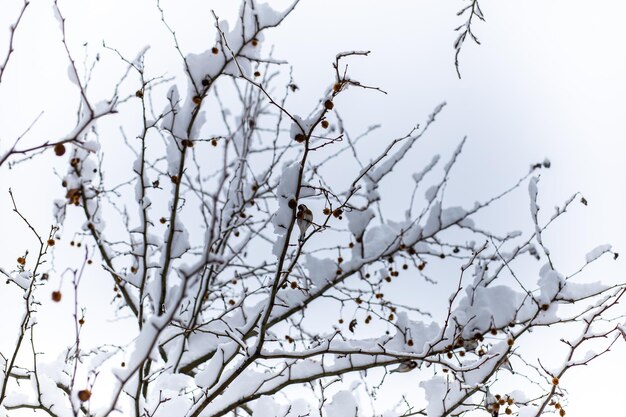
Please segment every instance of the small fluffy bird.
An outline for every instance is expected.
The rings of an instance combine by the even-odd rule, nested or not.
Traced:
[[[299,242],[303,242],[306,230],[310,227],[313,221],[313,214],[311,210],[304,204],[300,204],[296,215],[297,223],[298,228],[299,227],[300,233]]]
[[[390,372],[391,373],[405,373],[410,371],[416,368],[418,364],[417,363],[416,361],[410,360],[412,361],[407,361],[403,362],[395,369]]]
[[[466,351],[470,352],[474,352],[479,345],[479,342],[475,339],[469,339],[471,340],[466,340],[463,342],[463,346]]]

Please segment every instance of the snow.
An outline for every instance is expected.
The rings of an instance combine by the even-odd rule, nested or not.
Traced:
[[[365,247],[365,258],[367,259],[379,256],[394,245],[395,241],[395,246],[399,246],[400,243],[397,238],[402,229],[402,224],[389,221],[388,223],[369,228],[365,235],[363,246]]]
[[[444,414],[444,400],[447,396],[448,386],[447,380],[441,376],[436,376],[428,380],[420,382],[419,386],[425,391],[425,396],[428,403],[426,410],[428,416],[439,416]]]
[[[469,287],[465,290],[466,296],[459,302],[459,306],[455,309],[454,313],[455,319],[463,330],[461,335],[465,339],[472,339],[476,333],[482,333],[487,331],[493,327],[505,327],[515,319],[524,300],[524,296],[507,286],[501,285],[497,285],[486,287],[480,285],[475,288]]]
[[[437,106],[429,117],[429,119],[425,127],[417,134],[410,136],[404,140],[404,142],[400,149],[390,156],[383,162],[377,165],[370,174],[370,177],[373,182],[378,182],[393,169],[398,162],[403,159],[408,152],[427,130],[429,125],[433,122],[437,114],[442,110],[446,103],[444,102]],[[395,143],[392,142],[383,153],[383,156],[387,156],[392,147]]]
[[[497,364],[502,364],[509,358],[502,358],[507,355],[510,348],[507,344],[506,340],[502,340],[489,348],[488,354],[474,361],[469,361],[464,364],[463,378],[464,382],[470,386],[475,386],[480,384],[484,381],[488,379],[489,375],[492,374],[494,369],[500,366],[505,366]]]
[[[330,404],[325,407],[326,417],[349,417],[358,415],[358,408],[357,403],[354,397],[351,392],[344,390],[338,392],[333,396]]]
[[[174,234],[172,238],[172,242],[170,258],[173,259],[180,258],[184,254],[190,249],[189,237],[189,233],[183,222],[177,217],[175,224],[170,226],[175,228]],[[166,231],[166,237],[169,233],[169,230]],[[167,236],[165,240],[167,241]]]
[[[270,396],[263,396],[255,403],[254,410],[252,417],[274,417],[279,415],[283,415],[282,411],[282,407]]]
[[[586,298],[595,295],[599,294],[604,291],[610,288],[610,285],[604,284],[599,281],[590,283],[578,283],[567,281],[565,287],[560,291],[559,298],[568,301],[573,301]]]
[[[337,266],[336,262],[328,258],[320,259],[310,254],[306,254],[304,266],[308,269],[308,278],[310,279],[314,286],[320,288],[324,286],[336,276]]]
[[[289,207],[289,201],[296,198],[300,165],[299,161],[284,165],[277,189],[277,199],[279,205],[272,219],[275,233],[278,237],[273,246],[273,254],[279,258],[288,238],[287,234],[288,228],[294,217],[295,210]]]
[[[373,210],[369,208],[363,210],[359,210],[355,209],[351,211],[344,213],[348,221],[348,228],[354,236],[362,236],[367,226],[370,222],[375,216]]]
[[[223,370],[224,364],[232,355],[236,353],[239,346],[234,342],[222,344],[217,348],[214,355],[202,370],[195,375],[195,382],[198,386],[203,388],[208,387],[212,387],[219,379]]]
[[[288,404],[282,404],[277,401],[271,396],[262,396],[255,402],[252,417],[274,417],[278,416],[283,417],[301,417],[310,415],[310,406],[300,399],[290,399]]]
[[[439,188],[437,185],[433,185],[426,190],[425,195],[426,200],[430,203],[431,202],[435,199]]]
[[[60,13],[60,11],[56,3],[56,1],[53,5],[53,15],[55,18],[57,22],[58,26],[60,32],[63,32],[63,27],[64,25],[63,20],[64,20]]]
[[[307,135],[311,130],[311,124],[299,116],[293,115],[294,120],[291,124],[290,129],[290,139],[295,139],[296,135],[300,134]]]
[[[280,12],[274,9],[267,3],[260,3],[256,5],[256,11],[258,20],[261,27],[272,27],[277,25],[286,16],[286,12]]]
[[[31,283],[32,273],[29,271],[24,271],[17,273],[10,273],[10,278],[7,280],[14,283],[23,290],[26,291],[29,289]]]
[[[538,184],[538,179],[537,177],[533,177],[529,182],[529,184],[528,188],[531,202],[530,204],[531,210],[531,214],[534,218],[536,217],[539,210],[539,208],[536,201],[537,199],[538,191],[537,182]]]
[[[529,182],[528,188],[530,199],[530,207],[531,215],[535,228],[536,239],[543,248],[547,255],[550,252],[543,245],[541,230],[539,223],[538,217],[539,207],[537,203],[538,189],[538,177],[532,177]]]
[[[593,250],[586,254],[586,263],[590,263],[594,261],[599,258],[603,254],[611,251],[612,247],[610,244],[605,244],[597,247],[593,249]]]
[[[419,184],[427,173],[431,171],[438,162],[440,159],[440,155],[436,154],[437,155],[434,155],[430,163],[425,166],[422,170],[418,172],[413,174],[412,177],[416,184]],[[427,197],[427,200],[431,201],[432,200]]]
[[[441,219],[441,202],[436,202],[438,203],[434,203],[430,210],[428,218],[424,226],[422,231],[423,235],[428,237],[433,235],[437,232],[442,228]]]
[[[537,413],[538,413],[539,407],[530,405],[532,406],[521,406],[518,411],[518,416],[521,417],[536,417]]]
[[[431,322],[427,324],[421,321],[416,321],[410,320],[408,315],[404,312],[398,312],[395,325],[398,330],[392,339],[395,342],[387,346],[391,349],[396,348],[399,352],[406,351],[417,354],[426,354],[432,346],[432,342],[437,340],[441,333],[441,327],[435,322]],[[406,339],[410,338],[413,342],[413,346],[410,347],[406,345]]]
[[[441,222],[442,228],[446,228],[458,222],[467,217],[467,212],[461,207],[450,207],[443,210],[441,214]],[[466,219],[463,223],[467,226],[473,226],[473,221],[470,219]]]
[[[87,140],[83,142],[81,142],[80,146],[87,151],[91,153],[97,153],[101,148],[100,143],[94,140]]]
[[[565,285],[565,279],[561,274],[551,268],[550,264],[545,264],[540,271],[540,277],[538,281],[538,284],[540,288],[540,293],[537,299],[540,304],[549,304],[561,290]]]

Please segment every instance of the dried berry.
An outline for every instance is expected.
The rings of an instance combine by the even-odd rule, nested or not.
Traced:
[[[353,333],[354,333],[354,329],[356,328],[357,324],[358,324],[357,319],[353,319],[349,324],[349,331]]]
[[[91,396],[91,391],[86,389],[82,390],[81,389],[78,393],[78,397],[81,402],[85,402],[89,400]]]
[[[65,154],[66,150],[65,146],[61,143],[59,143],[54,146],[54,151],[57,156],[61,156]]]

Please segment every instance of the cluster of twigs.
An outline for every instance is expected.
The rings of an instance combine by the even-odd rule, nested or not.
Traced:
[[[217,40],[202,54],[187,54],[167,20],[165,8],[157,4],[181,60],[182,76],[166,77],[145,66],[146,49],[131,60],[114,48],[106,48],[128,68],[104,106],[92,105],[86,76],[80,74],[65,39],[65,22],[55,1],[67,54],[81,98],[77,128],[66,137],[26,149],[19,148],[20,137],[2,156],[0,164],[16,156],[30,157],[49,148],[67,160],[62,203],[56,205],[58,224],[43,238],[12,202],[15,212],[40,242],[35,261],[20,256],[17,269],[5,268],[0,271],[23,292],[24,306],[15,347],[4,359],[0,410],[39,409],[52,416],[164,415],[207,416],[253,415],[267,396],[289,391],[311,400],[309,408],[276,403],[282,416],[324,415],[330,396],[350,374],[362,377],[365,394],[374,396],[392,369],[424,373],[428,404],[419,403],[406,394],[394,411],[402,415],[464,415],[480,408],[496,415],[532,408],[538,417],[549,407],[564,411],[562,381],[568,369],[586,364],[609,350],[622,334],[619,326],[607,319],[625,292],[623,285],[577,285],[578,273],[605,253],[618,257],[609,247],[600,248],[574,274],[560,275],[541,236],[581,197],[576,194],[543,223],[537,202],[537,172],[549,167],[548,161],[537,164],[501,193],[467,208],[446,207],[445,192],[466,140],[462,140],[441,170],[438,156],[415,174],[405,219],[388,219],[380,194],[446,105],[437,105],[429,117],[406,135],[393,140],[372,158],[360,144],[376,133],[376,127],[356,136],[346,130],[335,98],[360,87],[377,94],[385,91],[350,77],[345,61],[369,52],[353,51],[337,54],[330,83],[311,104],[311,114],[302,117],[290,109],[289,100],[297,89],[292,78],[285,80],[284,62],[263,54],[263,31],[280,25],[299,2],[280,13],[246,0],[231,31],[213,14]],[[99,277],[108,276],[115,290],[114,304],[121,327],[130,328],[133,335],[126,345],[93,346],[81,337],[89,313],[76,294],[87,279],[85,266],[99,263]],[[73,303],[74,334],[65,354],[42,372],[38,351],[46,347],[34,332],[41,296],[48,294],[57,302]],[[528,184],[534,225],[531,232],[498,236],[474,224],[474,217]],[[117,167],[127,179],[113,184],[101,172],[110,164],[104,143],[100,149],[89,144],[98,139],[97,119],[122,110],[140,122],[138,132],[120,129],[117,147],[127,146],[136,158],[130,167]],[[88,249],[74,267],[67,268],[73,297],[49,290],[57,278],[48,275],[47,257],[58,236],[74,232],[64,225],[70,217],[85,224],[78,233]],[[582,327],[563,340],[569,351],[562,366],[550,368],[519,351],[535,328],[573,324]],[[424,305],[434,292],[416,290],[436,283],[432,270],[442,263],[458,267],[453,294],[442,298],[443,319],[435,319]],[[500,379],[521,377],[529,388],[525,399],[498,390]],[[456,64],[463,41],[471,34],[471,19],[483,17],[476,1],[459,14],[470,14],[456,45]],[[520,277],[518,267],[528,257],[545,261],[538,280]],[[409,303],[399,301],[393,285],[409,278],[415,295]],[[26,1],[11,31],[10,44],[0,75],[11,58],[13,36],[27,7]],[[581,358],[576,354],[599,339],[602,349]],[[337,157],[349,159],[337,173]],[[32,355],[22,358],[28,340]],[[313,219],[302,216],[309,209]]]

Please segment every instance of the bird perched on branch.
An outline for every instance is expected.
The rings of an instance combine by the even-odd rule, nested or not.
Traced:
[[[304,204],[299,204],[296,216],[297,222],[298,228],[299,226],[300,233],[299,242],[303,242],[306,230],[310,227],[313,221],[313,215],[311,210]]]
[[[412,360],[410,361],[406,361],[401,363],[398,367],[391,371],[391,373],[405,373],[410,371],[416,368],[418,364],[417,363],[417,362]]]

